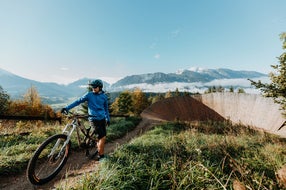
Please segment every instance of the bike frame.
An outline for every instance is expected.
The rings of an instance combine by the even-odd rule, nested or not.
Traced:
[[[72,122],[67,124],[63,130],[62,133],[67,135],[67,139],[64,143],[64,144],[61,149],[59,153],[62,154],[63,151],[64,153],[64,150],[67,144],[70,142],[71,136],[75,129],[77,129],[78,125],[79,127],[80,125],[78,118],[74,118]],[[48,157],[52,157],[50,156],[54,155],[55,150],[56,150],[60,143],[60,140],[57,140],[56,144],[55,144],[50,153],[48,156]],[[71,128],[69,131],[68,129],[71,127]],[[59,156],[61,156],[60,154]]]
[[[85,125],[82,125],[81,119],[85,120],[90,116],[86,115],[79,115],[71,113],[72,115],[67,119],[69,120],[60,134],[53,135],[48,138],[37,148],[29,162],[27,168],[27,177],[32,184],[37,185],[41,185],[46,183],[53,179],[61,170],[66,163],[68,158],[72,135],[75,130],[77,131],[77,138],[79,145],[79,147],[85,149],[85,156],[92,160],[98,154],[97,145],[98,140],[96,136],[96,132],[95,128],[86,128]]]

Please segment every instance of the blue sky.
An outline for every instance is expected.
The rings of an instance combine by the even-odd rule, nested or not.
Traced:
[[[279,38],[279,34],[286,31],[286,0],[280,0],[100,0],[86,0],[82,1],[74,0],[0,0],[0,68],[30,79],[47,82],[68,83],[84,77],[93,78],[101,78],[107,81],[111,82],[128,75],[158,72],[170,73],[179,70],[193,67],[212,68],[228,68],[236,70],[252,70],[267,73],[272,72],[271,64],[277,64],[277,58],[282,52],[282,43]]]

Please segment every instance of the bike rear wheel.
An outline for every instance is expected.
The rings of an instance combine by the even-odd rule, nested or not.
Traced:
[[[86,142],[87,147],[86,148],[86,156],[90,159],[91,159],[95,158],[98,154],[97,142],[97,138],[96,136],[97,134],[94,128],[92,128],[90,132],[90,135],[87,137]]]
[[[40,145],[33,155],[28,164],[27,171],[27,176],[30,182],[35,185],[41,185],[46,183],[52,180],[61,170],[65,164],[67,160],[70,146],[71,142],[65,143],[67,139],[67,135],[63,134],[57,134],[50,137]]]

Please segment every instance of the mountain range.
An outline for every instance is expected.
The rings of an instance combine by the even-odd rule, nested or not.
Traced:
[[[104,89],[109,92],[116,92],[126,90],[131,90],[135,88],[139,88],[144,91],[149,92],[163,92],[172,91],[177,88],[181,91],[200,92],[211,86],[220,86],[225,87],[229,86],[238,87],[250,87],[250,83],[246,80],[264,77],[268,75],[254,71],[237,71],[229,69],[207,69],[193,68],[171,73],[165,73],[159,72],[144,74],[127,76],[112,84],[110,84],[104,81]],[[58,101],[76,97],[81,95],[86,91],[87,83],[93,79],[85,78],[81,79],[67,85],[63,85],[50,82],[41,82],[24,78],[16,75],[0,68],[0,86],[13,98],[20,98],[31,86],[35,86],[42,98],[57,102]]]

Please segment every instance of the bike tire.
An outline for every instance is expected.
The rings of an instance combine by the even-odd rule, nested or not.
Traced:
[[[28,164],[27,171],[27,177],[30,182],[35,185],[42,185],[49,182],[50,181],[59,173],[65,164],[68,158],[71,143],[70,141],[65,145],[67,146],[63,147],[64,143],[67,139],[67,135],[63,134],[57,134],[52,136],[47,139],[39,146],[30,160]],[[49,156],[50,153],[56,142],[60,143],[57,149],[55,149],[56,153],[51,156]],[[62,148],[62,146],[64,151],[60,154],[59,153]]]
[[[95,129],[92,129],[91,133],[92,135],[88,137],[86,144],[87,143],[86,155],[89,159],[93,159],[94,158],[98,155],[97,143],[97,139],[95,131],[92,131]]]

